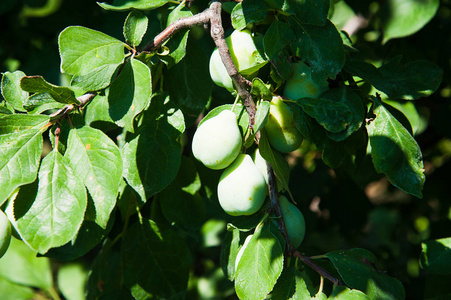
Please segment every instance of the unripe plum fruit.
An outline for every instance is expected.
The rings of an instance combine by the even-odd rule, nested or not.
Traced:
[[[209,119],[202,123],[197,129],[194,135],[192,143],[192,150],[196,159],[200,161],[209,168],[217,170],[226,168],[228,166],[233,162],[240,152],[242,144],[242,137],[237,122],[236,116],[232,111],[224,110],[216,116]]]
[[[6,252],[9,246],[11,238],[11,226],[9,221],[4,212],[0,210],[0,257],[2,257]]]
[[[267,185],[269,185],[269,179],[268,168],[266,160],[262,157],[258,148],[257,148],[255,152],[253,157],[254,163],[260,171],[264,177]],[[278,180],[277,182],[276,180],[277,190],[280,192],[282,189],[282,187]]]
[[[294,64],[293,76],[286,82],[283,94],[284,97],[296,100],[306,97],[313,98],[317,98],[320,94],[328,89],[328,83],[325,77],[321,82],[317,82],[312,79],[312,72],[309,66],[301,61]]]
[[[289,106],[282,101],[279,97],[273,97],[273,98],[270,104],[270,110],[265,128],[268,139],[273,148],[281,152],[291,152],[299,148],[302,142],[302,136],[295,124],[292,112]]]
[[[279,202],[288,237],[292,245],[296,248],[300,246],[304,238],[305,234],[305,221],[303,215],[299,209],[295,205],[288,201],[288,199],[284,196],[279,196]]]
[[[218,186],[218,195],[219,203],[226,213],[233,216],[250,215],[258,211],[262,206],[265,200],[267,187],[265,179],[259,170],[255,165],[250,156],[246,154],[240,154],[234,162],[228,167],[224,171],[220,178]]]
[[[225,40],[233,61],[239,72],[255,66],[259,63],[254,53],[257,49],[254,43],[250,30],[246,29],[240,31],[236,30],[229,36]],[[232,79],[228,74],[226,69],[221,59],[218,48],[215,48],[211,56],[209,68],[212,80],[219,86],[224,87],[231,92],[234,90]]]

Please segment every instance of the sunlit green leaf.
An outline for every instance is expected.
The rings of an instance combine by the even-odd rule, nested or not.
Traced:
[[[103,229],[107,225],[111,212],[115,206],[119,188],[119,184],[122,178],[122,161],[120,152],[116,144],[106,135],[102,131],[86,126],[79,129],[75,129],[70,130],[67,147],[65,155],[75,173],[83,182],[87,188],[94,202],[95,208],[95,220]]]
[[[244,29],[247,25],[253,22],[258,22],[264,20],[270,11],[269,5],[260,0],[247,0],[237,4],[232,11],[231,15],[232,21],[232,25],[235,29],[240,30]]]
[[[48,128],[49,117],[38,115],[25,115],[7,115],[0,117],[0,203],[3,203],[16,188],[24,184],[31,183],[36,179],[36,175],[38,171],[43,145],[42,133]]]
[[[147,29],[148,23],[148,19],[141,11],[137,10],[132,10],[134,11],[130,12],[126,19],[123,30],[125,39],[128,44],[134,47],[139,45]]]
[[[61,103],[70,104],[78,104],[80,103],[75,96],[74,91],[69,88],[57,86],[49,83],[41,76],[26,76],[21,79],[20,84],[21,87],[24,91],[36,93],[46,93],[50,95],[54,100]]]
[[[147,10],[151,10],[162,6],[171,0],[151,0],[153,1],[145,0],[114,0],[112,5],[105,2],[97,2],[97,4],[106,10],[115,11],[124,11],[134,9]]]
[[[27,75],[21,71],[16,71],[14,72],[5,72],[2,77],[1,84],[1,93],[8,104],[12,106],[16,110],[24,112],[23,104],[26,100],[28,96],[28,93],[24,91],[20,88],[20,79]]]
[[[82,182],[77,176],[69,165],[68,160],[57,151],[53,150],[43,159],[39,172],[39,187],[37,190],[35,185],[22,187],[19,192],[14,201],[14,215],[18,231],[21,236],[28,245],[40,253],[46,253],[51,247],[59,247],[70,241],[77,233],[82,223],[87,204],[86,190]]]
[[[79,26],[70,26],[63,30],[59,36],[59,48],[61,59],[61,70],[63,72],[75,75],[85,75],[91,72],[95,69],[106,65],[122,63],[125,56],[124,51],[124,43],[101,32]]]

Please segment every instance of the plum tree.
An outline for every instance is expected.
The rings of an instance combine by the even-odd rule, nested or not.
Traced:
[[[254,163],[249,155],[245,154],[240,154],[234,162],[228,167],[224,171],[220,178],[217,189],[219,202],[225,212],[233,216],[250,215],[258,211],[263,204],[266,196],[267,185],[264,177]]]
[[[233,61],[239,72],[240,72],[244,75],[248,75],[255,74],[260,64],[258,52],[251,33],[249,29],[242,30],[234,30],[231,35],[225,39]],[[232,80],[228,74],[226,69],[221,59],[218,48],[216,48],[211,54],[209,67],[212,80],[219,86],[224,87],[231,92],[234,91]]]
[[[11,238],[11,226],[9,221],[4,212],[0,210],[0,257],[2,257],[6,252],[9,246]]]
[[[319,80],[314,80],[312,77],[312,71],[310,67],[301,61],[294,64],[293,69],[293,74],[291,78],[286,82],[285,87],[283,93],[284,97],[292,99],[298,99],[306,97],[316,98],[323,92],[328,89],[328,84],[325,76]]]
[[[290,107],[286,104],[278,97],[273,97],[270,106],[270,112],[268,116],[267,122],[264,128],[270,143],[275,149],[281,152],[291,152],[297,149],[302,144],[302,135],[296,127]]]
[[[280,206],[286,229],[289,239],[292,245],[296,248],[300,246],[304,238],[305,234],[305,221],[302,212],[284,196],[280,196],[279,199]]]
[[[197,129],[194,135],[192,145],[192,149],[194,156],[206,166],[212,169],[223,169],[230,165],[233,162],[240,152],[242,144],[242,139],[240,131],[237,124],[236,116],[232,111],[224,110],[216,116],[209,119],[202,123]]]

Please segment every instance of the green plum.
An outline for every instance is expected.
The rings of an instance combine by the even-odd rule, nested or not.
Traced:
[[[260,171],[264,177],[267,184],[269,184],[269,179],[268,168],[266,160],[262,157],[258,148],[257,148],[253,156],[254,163]],[[280,192],[282,189],[282,187],[278,180],[277,182],[276,180],[277,190]]]
[[[2,257],[6,252],[9,246],[11,238],[11,226],[9,221],[4,212],[0,210],[0,257]]]
[[[290,241],[292,245],[296,248],[300,246],[304,238],[305,234],[305,221],[303,215],[299,209],[293,204],[289,202],[285,196],[279,196],[279,202],[285,224],[286,230]]]
[[[260,64],[257,57],[257,50],[250,30],[246,29],[240,31],[236,30],[229,36],[225,39],[233,61],[239,72],[243,72],[243,75],[248,75],[255,74],[256,70],[252,69]],[[209,68],[212,80],[219,86],[224,87],[231,92],[234,90],[232,79],[230,78],[220,56],[218,49],[216,48],[211,55]]]
[[[312,71],[309,66],[301,61],[294,64],[293,76],[286,82],[283,94],[286,98],[297,100],[305,97],[316,98],[324,91],[328,90],[327,78],[325,77],[320,81],[314,81],[312,78]]]
[[[267,122],[264,128],[269,141],[273,148],[281,152],[291,152],[299,148],[302,142],[302,136],[295,124],[292,112],[289,106],[278,97],[273,97],[270,106],[270,112],[268,116]]]
[[[192,143],[192,149],[194,157],[209,168],[217,170],[226,168],[228,166],[236,159],[240,152],[242,144],[242,137],[237,122],[236,116],[232,111],[224,110],[217,115],[203,122],[197,129],[194,135]]]
[[[258,211],[262,206],[265,200],[267,187],[265,179],[248,154],[240,154],[232,164],[226,168],[221,176],[217,187],[219,203],[225,212],[233,216],[250,215]]]

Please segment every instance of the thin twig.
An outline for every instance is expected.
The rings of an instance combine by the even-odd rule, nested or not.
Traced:
[[[89,92],[81,96],[77,97],[77,99],[79,102],[79,104],[68,104],[64,106],[64,107],[53,113],[49,116],[53,119],[58,120],[67,115],[71,112],[76,109],[79,109],[83,107],[94,98],[97,94],[97,92]]]

